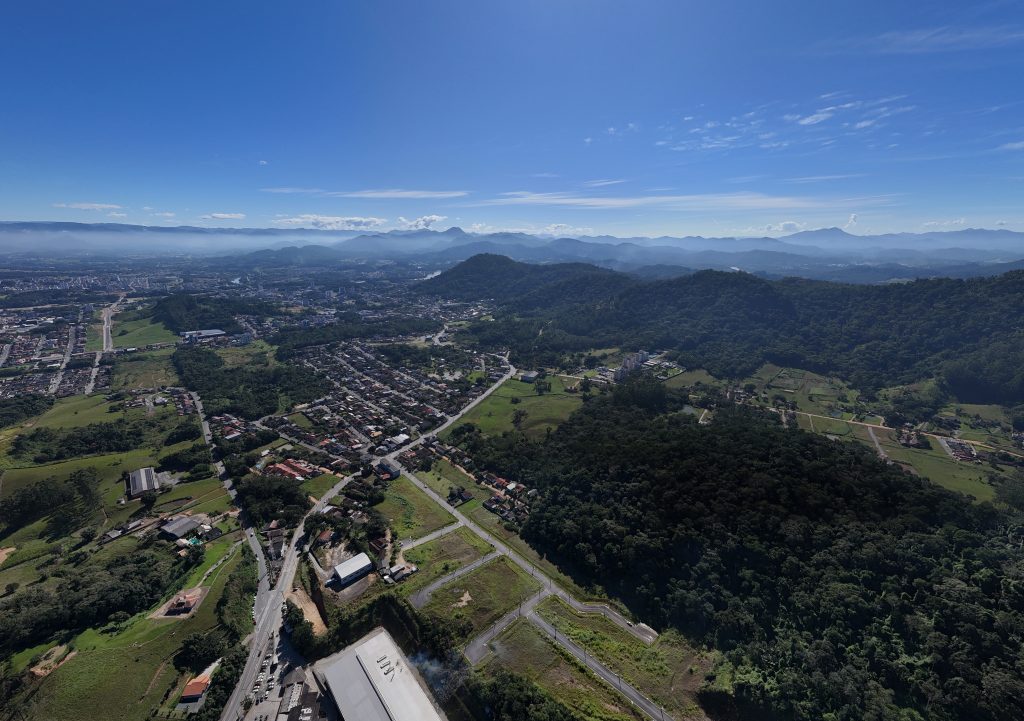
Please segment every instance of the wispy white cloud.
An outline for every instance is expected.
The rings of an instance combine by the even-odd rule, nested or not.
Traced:
[[[170,218],[175,217],[176,214],[174,212],[164,211],[162,212],[156,212],[152,213],[153,216],[165,218]]]
[[[384,225],[387,221],[383,218],[367,217],[353,217],[331,216],[312,214],[304,214],[291,217],[284,217],[273,220],[275,224],[293,227],[303,227],[327,230],[365,230],[377,228]]]
[[[107,217],[118,218],[122,218],[127,217],[127,213],[114,211],[107,213]]]
[[[315,194],[327,192],[319,188],[293,187],[271,187],[269,188],[262,188],[261,192],[281,194]]]
[[[428,229],[434,224],[439,223],[447,219],[447,216],[434,214],[418,217],[413,219],[407,219],[401,216],[397,219],[399,224],[403,229],[414,230]]]
[[[799,118],[796,122],[800,125],[806,126],[818,124],[834,116],[832,112],[818,112]]]
[[[921,226],[928,228],[938,228],[961,227],[966,224],[966,219],[962,217],[958,218],[945,220],[934,220],[923,222]]]
[[[480,201],[475,205],[498,206],[531,205],[594,209],[612,209],[654,207],[684,210],[757,210],[824,207],[822,202],[811,198],[780,196],[752,193],[629,196],[610,197],[606,196],[592,196],[561,192],[541,193],[526,191],[502,193],[499,197]]]
[[[386,189],[368,189],[370,190],[347,191],[329,191],[322,194],[331,197],[359,198],[368,199],[442,199],[462,197],[469,195],[469,191],[457,190],[434,191],[430,190]]]
[[[542,178],[551,179],[560,177],[558,174],[549,172],[538,172],[540,173],[535,173],[530,177],[538,178]]]
[[[825,182],[863,177],[863,174],[834,174],[830,175],[824,175],[797,177],[786,179],[786,182],[800,184],[807,184]]]
[[[998,148],[1001,150],[1024,150],[1024,141],[1017,141],[1004,144]]]
[[[262,159],[258,161],[258,165],[260,166],[264,166],[268,165],[268,161]]]
[[[1024,29],[1012,26],[960,28],[946,26],[932,28],[886,32],[873,37],[858,38],[843,42],[830,44],[832,49],[849,50],[860,50],[883,54],[921,54],[945,52],[990,50],[1018,44],[1024,41]]]
[[[247,216],[243,213],[215,212],[216,213],[211,213],[201,216],[201,219],[206,220],[239,220],[243,219]]]
[[[858,215],[855,213],[851,213],[846,223],[844,224],[843,229],[850,229],[857,225],[858,219]]]
[[[582,185],[586,187],[605,187],[620,184],[626,182],[624,179],[597,179],[583,182]]]
[[[122,209],[122,205],[107,203],[81,202],[73,202],[71,203],[54,203],[52,207],[70,209],[94,211],[113,210],[118,210]]]

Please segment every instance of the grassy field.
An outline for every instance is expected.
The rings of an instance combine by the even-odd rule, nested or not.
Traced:
[[[385,495],[385,500],[374,507],[388,520],[399,539],[418,538],[453,522],[454,518],[419,489],[407,477],[403,476],[391,483]]]
[[[215,351],[224,361],[226,367],[236,367],[244,365],[266,365],[273,366],[277,363],[274,353],[277,348],[260,339],[244,346],[233,346],[225,348],[219,348]]]
[[[88,396],[73,396],[58,400],[54,406],[33,423],[33,427],[67,428],[78,427],[94,423],[113,420],[121,416],[117,413],[108,412],[111,406],[101,393]]]
[[[950,457],[934,438],[930,438],[932,449],[903,448],[896,440],[892,431],[882,431],[876,429],[875,433],[884,449],[892,460],[910,466],[920,475],[943,487],[970,495],[981,501],[994,499],[994,488],[986,482],[986,478],[991,469],[986,466],[956,461]]]
[[[87,324],[85,351],[103,351],[103,333],[102,310],[96,309],[93,314],[92,321]]]
[[[33,703],[24,708],[25,718],[52,721],[130,721],[143,721],[169,690],[179,686],[183,679],[171,662],[183,639],[191,633],[209,631],[217,625],[216,606],[223,592],[225,582],[241,557],[236,554],[206,579],[211,591],[194,616],[184,621],[150,619],[141,613],[120,633],[110,637],[91,630],[81,634],[73,642],[77,652],[73,658],[41,681]]]
[[[479,500],[486,500],[491,494],[486,490],[477,485],[475,481],[460,469],[443,459],[434,462],[430,472],[417,471],[416,476],[425,482],[430,488],[443,497],[447,497],[450,488],[460,486],[470,491]]]
[[[695,696],[707,671],[714,665],[712,656],[695,651],[677,634],[671,632],[662,634],[653,646],[648,646],[602,616],[595,614],[578,614],[556,597],[548,597],[538,607],[538,612],[558,630],[583,647],[596,658],[658,704],[676,719],[702,715]]]
[[[318,499],[331,488],[339,482],[341,478],[332,474],[327,473],[305,480],[302,484],[302,488],[306,493],[315,497]]]
[[[120,357],[114,365],[111,387],[114,390],[121,390],[139,388],[154,388],[162,386],[174,386],[180,384],[180,380],[170,359],[173,349],[168,348],[141,354],[132,354]]]
[[[540,590],[542,584],[505,557],[501,556],[444,586],[435,592],[424,610],[443,616],[465,617],[473,628],[466,640],[481,632],[521,602]]]
[[[403,554],[405,561],[415,564],[419,571],[401,583],[398,588],[401,593],[409,595],[439,578],[467,565],[491,552],[493,548],[472,532],[463,527],[434,540],[411,549]]]
[[[588,590],[576,584],[572,578],[564,573],[552,562],[531,547],[517,534],[504,527],[500,518],[487,510],[475,499],[458,509],[485,530],[517,552],[528,561],[539,568],[565,589],[578,598],[589,600],[607,600],[604,594],[598,590]]]
[[[161,323],[154,321],[150,318],[137,318],[120,322],[116,315],[113,320],[112,337],[115,348],[140,347],[150,344],[161,343],[175,343],[178,339],[177,335]]]
[[[853,417],[854,406],[860,394],[840,379],[824,376],[800,369],[776,366],[772,364],[766,364],[739,385],[753,384],[758,394],[767,393],[770,399],[778,395],[791,402],[795,402],[798,410],[823,415],[837,414],[841,417],[849,419]],[[776,404],[771,399],[770,404]]]
[[[711,386],[720,384],[720,381],[703,369],[694,369],[685,371],[672,377],[665,381],[665,385],[670,388],[689,387],[699,383]]]
[[[287,419],[300,428],[309,429],[313,427],[313,423],[309,419],[304,413],[299,412],[293,413],[287,416]]]
[[[502,667],[527,677],[587,721],[633,721],[647,718],[632,707],[631,703],[622,697],[602,680],[596,677],[579,662],[558,648],[527,620],[517,620],[493,641],[494,652],[485,663],[482,672],[492,674]]]
[[[463,417],[461,422],[476,424],[485,434],[496,435],[515,429],[512,422],[514,411],[521,410],[527,414],[520,428],[530,436],[543,436],[548,428],[555,428],[583,403],[580,396],[565,392],[565,380],[556,376],[548,376],[552,391],[538,396],[534,385],[513,379],[508,380],[493,393]],[[513,404],[511,398],[518,398],[520,402]]]

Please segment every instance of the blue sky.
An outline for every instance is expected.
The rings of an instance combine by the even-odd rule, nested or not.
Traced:
[[[882,2],[570,0],[306,0],[302,2],[106,0],[92,3],[35,1],[5,4],[0,13],[0,219],[275,227],[519,229],[562,233],[754,235],[836,225],[857,233],[984,227],[1024,230],[1024,11],[1021,2]]]

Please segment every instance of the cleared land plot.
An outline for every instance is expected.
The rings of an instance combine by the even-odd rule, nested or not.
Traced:
[[[230,573],[240,560],[240,554],[236,554],[207,578],[210,593],[193,616],[183,621],[147,618],[149,611],[139,614],[123,632],[110,636],[91,630],[79,635],[74,642],[78,654],[40,682],[34,705],[27,710],[27,718],[53,721],[135,721],[148,717],[152,709],[159,705],[168,689],[175,688],[183,678],[174,667],[172,661],[183,639],[192,633],[209,631],[217,626],[216,607]]]
[[[173,349],[163,349],[143,354],[129,354],[118,359],[114,366],[111,384],[112,389],[117,390],[140,388],[157,388],[163,386],[175,386],[180,384],[180,380],[170,359]]]
[[[933,448],[929,449],[905,448],[894,439],[892,431],[875,429],[880,443],[892,460],[909,465],[920,475],[943,487],[970,495],[981,501],[994,499],[994,488],[985,481],[990,470],[989,466],[955,461],[943,450],[936,439],[928,438]]]
[[[173,343],[178,340],[178,336],[161,323],[148,318],[139,318],[121,322],[115,315],[112,330],[112,338],[115,348],[140,347],[157,343]]]
[[[506,558],[502,556],[449,583],[436,591],[424,610],[439,615],[449,617],[462,617],[469,621],[472,629],[465,641],[484,630],[520,603],[541,589],[540,583]]]
[[[390,484],[385,494],[385,500],[375,507],[390,523],[399,539],[418,538],[453,522],[454,518],[431,499],[405,476],[401,476]]]
[[[464,472],[445,460],[441,459],[434,462],[430,472],[417,471],[416,476],[422,480],[435,492],[443,497],[447,497],[450,488],[461,486],[472,493],[479,500],[486,500],[491,494],[485,489],[477,485],[475,481]]]
[[[660,635],[654,645],[648,646],[618,626],[598,614],[578,614],[556,597],[548,597],[538,607],[537,612],[558,630],[583,647],[603,664],[621,676],[640,691],[666,709],[676,719],[704,716],[696,700],[696,693],[714,662],[709,656],[695,651],[678,635],[671,632]]]
[[[236,367],[246,365],[276,365],[274,354],[276,347],[261,340],[257,340],[247,345],[219,348],[214,351],[224,360],[226,367]]]
[[[306,493],[315,497],[318,499],[331,488],[342,480],[339,476],[327,473],[324,473],[304,481],[301,486]]]
[[[526,416],[519,428],[530,436],[543,436],[547,428],[555,428],[583,403],[579,395],[565,392],[565,380],[554,375],[546,378],[551,384],[551,391],[538,396],[535,384],[525,383],[513,378],[507,381],[461,419],[460,423],[474,423],[484,434],[497,435],[514,430],[513,415],[518,410],[525,412]],[[519,398],[519,403],[513,403],[512,398]]]
[[[578,598],[586,600],[607,600],[603,593],[593,590],[588,590],[576,584],[572,578],[561,571],[553,562],[542,556],[522,539],[518,534],[507,529],[499,517],[483,508],[479,501],[473,500],[458,509],[485,530],[514,550],[529,562],[540,569],[547,575],[555,580],[558,584]]]
[[[710,386],[720,385],[720,381],[703,369],[694,369],[685,371],[674,376],[665,381],[665,385],[670,388],[689,387],[699,383]]]
[[[402,553],[404,560],[417,566],[419,570],[398,586],[399,592],[409,595],[442,577],[477,560],[493,550],[492,546],[464,527]]]
[[[557,647],[534,626],[525,620],[518,620],[491,642],[494,652],[484,664],[483,672],[492,674],[502,667],[529,678],[559,701],[588,721],[632,721],[646,718],[632,707],[631,703],[594,675],[577,660]]]

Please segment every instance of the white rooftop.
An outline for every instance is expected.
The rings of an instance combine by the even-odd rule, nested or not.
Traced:
[[[373,563],[365,552],[362,552],[346,560],[334,567],[334,573],[340,578],[345,578],[352,574],[360,571],[367,567],[373,568]]]
[[[387,632],[381,627],[341,652],[319,662],[315,667],[326,684],[345,721],[446,721],[444,715],[435,707],[415,670]]]

